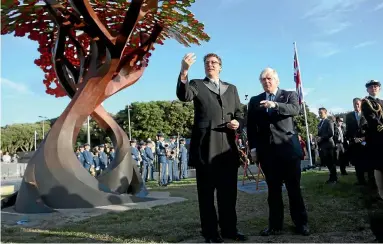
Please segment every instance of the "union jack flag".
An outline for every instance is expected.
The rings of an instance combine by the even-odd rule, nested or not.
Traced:
[[[301,80],[300,74],[299,65],[297,54],[297,51],[295,47],[294,50],[294,80],[296,84],[296,91],[298,94],[299,102],[300,106],[303,102],[303,92]]]

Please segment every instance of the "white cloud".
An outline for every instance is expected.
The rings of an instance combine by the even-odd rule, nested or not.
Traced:
[[[303,16],[304,19],[307,19],[315,24],[321,30],[323,35],[332,35],[340,32],[352,26],[352,24],[350,21],[349,13],[358,9],[361,4],[368,0],[320,0],[318,3],[310,7],[310,8]]]
[[[1,78],[0,81],[0,85],[2,86],[2,90],[5,86],[14,92],[21,94],[29,94],[33,93],[31,91],[26,85],[9,80],[5,78]]]
[[[374,11],[379,11],[377,10],[383,9],[383,2],[379,4],[374,8]]]
[[[368,46],[373,45],[377,42],[375,41],[365,41],[367,42],[363,42],[358,44],[353,47],[355,48],[360,48]]]
[[[331,56],[335,54],[340,52],[340,48],[336,45],[332,43],[328,42],[322,42],[316,41],[311,43],[311,47],[319,57],[326,58]]]

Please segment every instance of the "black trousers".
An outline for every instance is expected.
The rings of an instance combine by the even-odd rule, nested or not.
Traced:
[[[330,172],[329,181],[337,181],[337,175],[335,162],[334,157],[334,149],[332,148],[322,148],[324,149],[320,149],[319,153],[321,161],[321,165],[322,164],[326,165]]]
[[[366,148],[359,143],[356,143],[349,146],[349,152],[351,164],[355,166],[357,181],[360,184],[366,184],[365,173],[367,172],[368,181],[371,183],[374,183],[374,169],[369,165],[368,154]]]
[[[336,165],[339,165],[341,173],[346,173],[347,159],[346,157],[344,145],[342,143],[338,143],[337,145],[336,143],[335,154]]]
[[[202,234],[205,237],[214,237],[218,232],[218,224],[219,224],[221,231],[226,234],[233,234],[237,232],[237,217],[236,210],[237,192],[238,170],[237,165],[217,164],[211,164],[209,165],[201,165],[196,167],[196,175],[198,196]],[[216,189],[217,197],[218,219],[214,203],[214,195]]]
[[[286,159],[276,159],[271,161],[261,162],[261,166],[266,178],[268,189],[269,221],[269,228],[281,229],[283,228],[284,212],[284,207],[282,197],[282,185],[284,181],[288,193],[290,209],[290,213],[293,223],[298,227],[307,224],[308,220],[307,214],[301,192],[300,184],[301,176],[301,159],[295,159],[287,161]]]

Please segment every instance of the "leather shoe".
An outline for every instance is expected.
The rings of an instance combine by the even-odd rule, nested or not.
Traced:
[[[243,234],[239,232],[237,232],[233,234],[228,234],[230,235],[222,233],[222,237],[225,238],[230,239],[236,241],[246,241],[248,238]]]
[[[261,236],[280,235],[282,232],[282,230],[281,229],[269,228],[267,228],[263,230],[260,233]]]
[[[224,241],[220,235],[218,234],[212,237],[205,237],[205,243],[224,243]]]
[[[304,226],[297,227],[296,230],[297,233],[302,235],[304,236],[308,236],[310,235],[310,231],[308,226],[306,225],[302,225]]]

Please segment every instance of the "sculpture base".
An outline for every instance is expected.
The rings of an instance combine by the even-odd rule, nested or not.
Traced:
[[[74,222],[101,215],[110,212],[118,212],[136,209],[149,209],[156,206],[166,205],[178,202],[181,202],[187,200],[185,198],[177,197],[171,197],[169,192],[150,192],[144,201],[132,203],[113,205],[101,206],[93,208],[58,209],[52,209],[54,212],[42,214],[15,214],[16,210],[12,207],[2,209],[1,216],[1,224],[7,226],[14,226],[18,224],[23,227],[37,227],[40,229],[54,228],[61,225]]]

